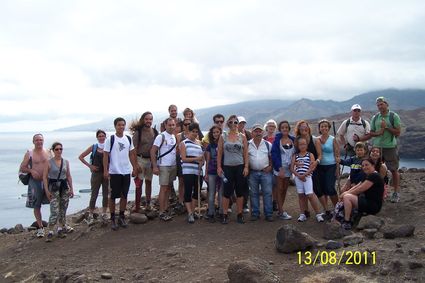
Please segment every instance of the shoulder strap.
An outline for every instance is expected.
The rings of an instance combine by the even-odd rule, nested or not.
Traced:
[[[56,182],[57,180],[58,182],[63,168],[63,158],[61,158],[61,163],[58,175]]]
[[[350,124],[350,119],[349,117],[346,121],[345,125],[346,129],[347,132],[348,127]]]
[[[270,145],[268,141],[265,141],[266,146],[269,154],[270,154]]]
[[[372,128],[376,130],[376,126],[375,124],[377,119],[377,115],[380,113],[377,113],[373,115],[371,122],[371,128]]]
[[[129,142],[130,147],[128,148],[130,149],[132,142],[132,140],[130,136],[128,135],[126,135],[127,138]]]
[[[394,113],[393,111],[389,111],[389,120],[392,128],[395,128],[394,123]]]
[[[113,135],[115,134],[111,135],[110,144],[110,152],[112,152],[113,145],[115,140],[115,135]]]
[[[96,143],[92,145],[92,152],[90,158],[91,163],[93,166],[94,157],[96,153],[98,146],[98,144]]]
[[[366,129],[366,122],[361,118],[360,118],[363,128]]]
[[[29,151],[28,149],[29,157],[28,166],[31,170],[32,168],[32,161],[33,151],[31,148]]]

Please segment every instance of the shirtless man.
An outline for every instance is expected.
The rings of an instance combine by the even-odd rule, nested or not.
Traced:
[[[31,174],[30,179],[28,185],[28,194],[26,203],[26,207],[34,209],[34,214],[37,224],[37,237],[41,238],[44,237],[44,230],[42,222],[41,207],[43,199],[47,199],[44,192],[42,178],[43,180],[43,171],[50,157],[49,151],[43,148],[44,138],[42,134],[34,134],[33,139],[34,149],[28,150],[25,154],[22,162],[20,166],[20,171],[22,172]],[[30,164],[30,159],[31,161],[31,167]]]

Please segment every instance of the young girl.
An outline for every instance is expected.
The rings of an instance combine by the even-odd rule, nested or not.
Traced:
[[[206,162],[206,170],[205,179],[208,183],[209,187],[208,196],[208,219],[210,223],[215,222],[214,216],[215,210],[215,196],[217,191],[218,195],[219,213],[222,214],[222,199],[221,178],[217,174],[217,153],[218,141],[222,133],[222,130],[219,126],[215,125],[209,129],[208,137],[210,142],[207,147],[205,152]]]
[[[299,137],[297,141],[299,152],[292,157],[291,166],[292,173],[295,175],[295,181],[299,198],[299,201],[301,213],[298,219],[299,222],[303,222],[307,220],[307,218],[304,212],[302,200],[304,195],[306,196],[313,208],[316,213],[316,218],[318,222],[323,222],[324,220],[319,210],[319,202],[317,197],[313,191],[313,183],[311,174],[313,170],[314,155],[307,151],[307,142],[305,138]]]

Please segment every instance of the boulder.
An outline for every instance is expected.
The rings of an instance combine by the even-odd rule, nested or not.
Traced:
[[[38,225],[36,221],[34,221],[31,225],[31,227],[38,228]],[[42,222],[43,227],[47,227],[48,225],[49,224],[45,221],[43,219]]]
[[[377,229],[379,230],[385,223],[383,219],[379,217],[373,215],[369,215],[361,218],[359,223],[356,228],[360,230],[367,229]]]
[[[289,224],[285,225],[278,230],[276,236],[276,240],[275,244],[278,251],[284,253],[289,253],[296,252],[309,249],[315,246],[316,240],[306,233],[301,232],[294,226]]]
[[[365,229],[362,231],[364,236],[368,239],[372,239],[376,236],[375,235],[378,231],[377,229],[373,228],[369,229]]]
[[[16,224],[14,228],[16,233],[20,233],[24,232],[25,229],[24,228],[22,224]]]
[[[130,221],[135,224],[143,224],[147,222],[148,221],[148,217],[144,214],[136,213],[132,213],[129,217]]]
[[[385,225],[381,230],[385,239],[392,239],[402,237],[410,237],[414,235],[415,226],[409,224],[403,225]]]
[[[149,220],[152,220],[159,216],[159,215],[158,211],[154,210],[150,211],[146,214],[146,215]]]
[[[354,246],[359,244],[363,242],[364,240],[364,238],[362,234],[357,234],[359,233],[351,235],[350,235],[343,238],[343,243],[345,247],[350,246]]]
[[[408,265],[411,270],[421,268],[425,267],[424,266],[424,264],[422,262],[418,261],[410,261],[409,260]]]
[[[279,278],[272,271],[268,263],[260,258],[251,258],[253,259],[242,260],[231,263],[228,267],[227,272],[228,277],[230,283],[274,283],[281,282]]]
[[[8,229],[6,228],[2,228],[1,230],[0,228],[0,233],[7,233],[8,231]]]
[[[338,249],[343,247],[343,244],[340,242],[338,242],[333,240],[329,240],[326,244],[326,249],[335,250],[333,249]]]
[[[323,225],[323,238],[327,240],[331,240],[340,239],[344,237],[345,236],[352,234],[352,232],[348,230],[342,229],[340,223],[336,222],[328,222]]]
[[[102,279],[108,279],[106,280],[112,279],[112,274],[110,273],[105,273],[107,272],[101,274],[101,276]]]

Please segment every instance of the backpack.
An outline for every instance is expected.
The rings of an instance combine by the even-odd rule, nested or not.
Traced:
[[[389,112],[389,120],[392,128],[396,128],[394,126],[394,112],[390,111]],[[371,125],[373,125],[375,128],[375,123],[378,116],[379,112],[375,114],[372,118]]]
[[[97,152],[98,144],[96,143],[92,145],[92,151],[90,157],[90,164],[93,165],[95,153]]]
[[[24,173],[20,171],[19,171],[18,175],[19,179],[23,185],[28,185],[30,178],[31,174],[29,173]],[[32,150],[28,150],[29,155],[28,168],[32,169],[32,155],[33,151]]]
[[[110,150],[109,152],[111,152],[114,144],[115,136],[116,135],[111,135]],[[131,147],[132,141],[132,140],[130,136],[126,135],[125,135],[127,138],[129,142],[129,143]]]
[[[361,123],[364,129],[366,129],[366,122],[361,118],[360,117]],[[347,119],[345,126],[346,126],[346,132],[348,128],[348,127],[350,124],[350,119]]]

